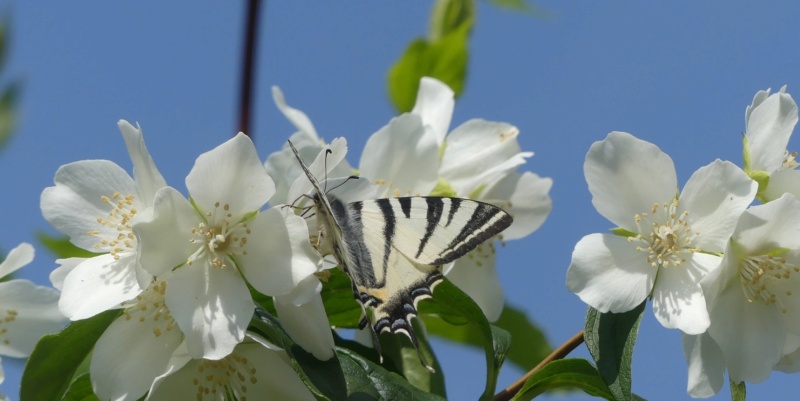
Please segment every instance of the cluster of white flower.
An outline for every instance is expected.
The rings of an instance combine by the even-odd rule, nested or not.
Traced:
[[[113,308],[124,311],[99,338],[91,358],[90,373],[95,394],[103,400],[137,400],[147,393],[147,400],[181,399],[196,392],[198,399],[217,399],[213,394],[270,394],[278,399],[314,399],[288,362],[284,351],[247,329],[255,308],[251,290],[272,297],[283,327],[295,341],[322,361],[334,356],[333,336],[319,295],[322,285],[318,277],[330,265],[311,240],[315,234],[293,208],[280,206],[298,200],[312,188],[288,147],[270,156],[264,165],[247,135],[241,134],[198,157],[185,182],[189,198],[167,185],[145,147],[141,130],[125,121],[118,122],[133,164],[133,179],[117,164],[104,160],[85,160],[62,166],[55,175],[55,185],[43,190],[40,207],[46,220],[79,247],[97,254],[93,257],[60,259],[50,278],[61,294],[57,307],[71,320],[86,319]],[[515,126],[472,119],[447,135],[454,103],[453,92],[441,82],[425,78],[414,111],[396,118],[369,139],[359,165],[360,176],[370,183],[371,196],[434,195],[468,197],[501,206],[516,219],[500,240],[516,239],[536,231],[550,211],[550,179],[516,171],[532,153],[520,151]],[[494,244],[487,243],[453,266],[444,267],[449,277],[477,301],[492,321],[498,317],[504,304],[495,269]],[[278,88],[273,91],[279,108],[299,130],[291,139],[317,176],[333,178],[351,175],[354,171],[345,160],[346,142],[342,138],[332,141],[328,153],[305,114],[286,105]]]
[[[66,320],[58,310],[57,304],[59,295],[57,291],[51,288],[35,285],[31,281],[22,279],[14,279],[6,280],[8,276],[33,260],[35,251],[29,243],[23,243],[10,251],[0,266],[0,297],[0,355],[18,358],[29,357],[36,343],[42,335],[58,331],[63,325]],[[5,373],[0,365],[0,384],[5,380]],[[0,401],[8,401],[8,397],[0,392]]]
[[[758,382],[767,378],[772,370],[791,372],[800,370],[800,301],[794,293],[800,294],[800,206],[800,178],[794,154],[786,150],[791,133],[798,120],[798,106],[784,88],[775,94],[760,90],[745,113],[744,168],[718,160],[697,170],[679,193],[673,160],[654,145],[622,132],[613,132],[604,140],[593,144],[586,157],[584,172],[596,211],[618,226],[611,234],[590,234],[576,244],[567,275],[567,287],[599,312],[627,313],[650,297],[656,318],[664,327],[680,329],[683,333],[684,352],[689,365],[688,393],[695,397],[709,397],[721,389],[725,369],[733,382]],[[761,204],[751,205],[756,198]]]

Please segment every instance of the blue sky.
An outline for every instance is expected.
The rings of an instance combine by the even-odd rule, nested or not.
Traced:
[[[537,153],[524,168],[553,179],[553,212],[540,230],[526,239],[509,243],[500,253],[500,273],[509,303],[525,309],[545,330],[554,346],[582,329],[586,306],[563,285],[572,249],[581,236],[610,229],[612,225],[595,212],[582,173],[583,159],[590,145],[614,130],[626,131],[656,144],[673,158],[682,184],[696,169],[718,158],[740,164],[744,112],[757,90],[788,85],[789,94],[800,89],[799,4],[795,2],[588,2],[539,2],[548,14],[541,19],[500,11],[481,2],[472,38],[468,81],[464,95],[456,103],[453,127],[473,117],[508,122],[519,127],[522,148]],[[243,2],[207,3],[199,7],[193,2],[112,3],[97,1],[48,3],[1,1],[1,9],[12,18],[9,64],[3,79],[21,78],[24,83],[19,130],[0,156],[0,183],[3,187],[0,245],[6,251],[22,241],[33,242],[36,230],[52,231],[39,213],[39,196],[61,164],[83,159],[111,159],[126,168],[131,167],[115,122],[122,118],[141,123],[150,152],[169,183],[180,189],[196,157],[230,137],[235,131]],[[347,136],[352,162],[356,162],[367,137],[395,116],[386,96],[385,74],[410,40],[426,33],[430,4],[397,2],[377,4],[355,3],[269,2],[262,16],[253,135],[262,158],[280,147],[294,130],[273,106],[268,87],[279,84],[291,105],[306,112],[324,139]],[[648,399],[685,399],[686,371],[678,332],[661,328],[647,307],[634,357],[634,391]],[[451,400],[475,399],[483,388],[483,354],[439,342],[434,345],[443,364]],[[797,378],[776,372],[767,381],[747,387],[751,399],[779,399],[798,391]],[[21,275],[44,285],[55,262],[43,249]],[[7,377],[0,390],[15,397],[21,364],[2,358]],[[508,365],[499,379],[503,388],[523,373]],[[715,399],[729,399],[727,384]],[[567,399],[590,399],[577,393]],[[588,357],[582,347],[574,356]]]

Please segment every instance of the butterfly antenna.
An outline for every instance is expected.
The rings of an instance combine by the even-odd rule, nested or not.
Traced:
[[[326,152],[324,160],[325,181],[323,192],[327,194],[328,190],[327,189],[327,182],[328,176],[327,159],[328,155],[332,154],[332,150],[330,148],[326,148],[325,150]]]
[[[359,177],[354,175],[352,175],[348,177],[345,180],[329,190],[326,190],[326,194],[330,191],[332,191],[340,187],[348,182],[349,180],[354,179],[359,179]]]

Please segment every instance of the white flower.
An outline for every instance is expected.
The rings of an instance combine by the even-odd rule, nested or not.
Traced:
[[[300,298],[308,296],[297,289],[299,284],[316,271],[316,254],[311,246],[305,222],[289,210],[272,209],[258,213],[274,192],[274,185],[260,161],[253,144],[248,137],[241,133],[232,139],[199,157],[186,180],[191,202],[168,186],[156,194],[152,216],[143,217],[133,228],[139,240],[141,264],[153,275],[160,276],[176,268],[173,274],[167,277],[166,302],[175,320],[185,335],[189,352],[196,358],[219,359],[229,354],[244,337],[245,330],[253,314],[254,305],[244,278],[259,292],[273,296],[291,295]]]
[[[427,77],[422,79],[413,112],[399,116],[369,138],[360,161],[360,174],[380,188],[379,196],[433,195],[469,198],[493,204],[502,208],[514,217],[514,223],[499,239],[517,239],[532,233],[541,225],[550,211],[551,203],[548,193],[553,181],[529,172],[521,173],[516,171],[533,152],[522,152],[516,139],[519,132],[515,126],[477,119],[470,120],[448,133],[454,105],[453,91],[440,81]],[[494,241],[488,241],[466,256],[444,267],[443,271],[451,280],[478,303],[490,321],[496,320],[502,311],[504,298],[496,272]]]
[[[796,293],[800,284],[800,201],[789,193],[764,205],[754,206],[743,213],[737,224],[720,266],[707,275],[701,282],[711,320],[707,333],[700,339],[685,339],[686,354],[701,357],[687,358],[690,366],[690,382],[704,383],[703,377],[717,378],[710,387],[715,392],[719,390],[723,369],[727,368],[731,380],[735,382],[747,381],[753,383],[765,380],[785,355],[794,353],[800,346],[800,299]],[[791,370],[791,360],[784,360],[784,370]],[[706,347],[697,352],[696,347]],[[792,360],[797,355],[789,355]],[[710,345],[709,340],[718,346]]]
[[[237,400],[263,399],[286,400],[315,400],[313,396],[292,367],[284,351],[257,336],[248,334],[249,340],[237,346],[231,354],[220,360],[209,360],[191,359],[187,352],[177,352],[170,363],[170,370],[155,380],[146,401],[165,401],[180,400],[189,398],[200,401],[223,400],[230,396]]]
[[[298,151],[302,159],[308,164],[315,159],[325,145],[324,141],[319,137],[309,118],[301,111],[288,106],[285,101],[283,94],[277,86],[273,86],[272,90],[274,102],[278,108],[284,115],[298,130],[289,139]],[[275,193],[270,200],[270,205],[290,204],[297,200],[289,197],[288,193],[291,185],[296,182],[298,178],[304,178],[305,176],[287,142],[280,150],[269,155],[265,163],[265,167],[268,173],[275,183],[276,189]],[[333,161],[330,157],[327,161],[329,168],[328,174],[316,176],[321,180],[328,178],[344,177],[352,174],[352,169],[346,160]]]
[[[651,296],[655,314],[660,323],[668,328],[678,328],[688,334],[700,334],[709,326],[709,318],[699,281],[720,263],[720,257],[712,254],[722,252],[734,228],[737,219],[754,198],[757,184],[731,163],[718,160],[696,171],[677,198],[677,178],[672,160],[656,146],[625,133],[613,132],[604,140],[593,144],[586,157],[584,171],[594,206],[599,212],[628,235],[592,234],[584,237],[576,244],[567,274],[567,287],[589,305],[601,312],[619,313],[629,311]]]
[[[779,92],[770,95],[768,90],[757,92],[751,105],[747,107],[745,119],[746,127],[744,157],[745,162],[744,166],[747,173],[760,184],[758,198],[764,202],[776,199],[785,193],[791,193],[800,197],[800,171],[796,170],[798,164],[795,158],[797,153],[788,151],[787,146],[794,127],[798,120],[798,107],[784,86]]]
[[[124,314],[113,321],[96,343],[91,358],[90,371],[94,393],[102,400],[129,401],[137,400],[148,391],[156,378],[167,371],[169,362],[173,354],[183,342],[184,336],[166,305],[164,296],[167,282],[158,280],[134,299],[123,304]]]
[[[122,119],[118,124],[124,139],[133,164],[134,180],[114,162],[103,160],[86,160],[64,165],[55,173],[55,186],[46,188],[41,195],[41,209],[46,220],[54,227],[70,237],[70,241],[78,247],[101,254],[90,258],[74,258],[58,260],[61,266],[52,272],[51,279],[54,286],[62,291],[59,306],[63,314],[73,320],[88,318],[108,309],[118,307],[120,303],[136,296],[148,285],[151,277],[136,261],[136,239],[130,228],[136,218],[152,205],[156,191],[166,185],[148,153],[140,130]]]
[[[29,356],[38,341],[43,335],[59,331],[67,319],[59,312],[57,303],[59,295],[54,289],[35,285],[28,280],[18,279],[0,282],[0,340],[0,355],[22,358]],[[10,251],[6,258],[0,265],[0,278],[5,277],[32,261],[35,253],[34,248],[29,244],[23,243]],[[0,365],[0,383],[5,379],[4,373]],[[0,399],[5,397],[0,393]]]

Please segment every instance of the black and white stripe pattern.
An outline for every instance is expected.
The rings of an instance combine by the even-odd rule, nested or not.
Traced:
[[[406,334],[417,348],[417,340],[409,319],[417,315],[417,306],[420,300],[431,297],[433,289],[442,279],[441,266],[462,257],[482,243],[498,234],[511,224],[512,217],[496,206],[468,199],[432,197],[402,197],[346,203],[322,191],[318,181],[297,157],[317,192],[313,195],[317,208],[318,234],[321,239],[331,243],[322,245],[321,249],[332,249],[342,268],[351,278],[354,295],[361,305],[364,314],[360,323],[362,329],[371,323],[373,342],[380,356],[378,333],[385,331]],[[421,364],[428,366],[420,354]],[[372,315],[365,309],[371,307]]]

